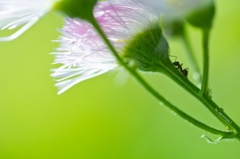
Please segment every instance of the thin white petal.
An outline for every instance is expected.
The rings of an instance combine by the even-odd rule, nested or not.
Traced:
[[[43,16],[44,14],[50,10],[52,6],[57,0],[0,0],[0,30],[9,29],[9,30],[14,29],[20,27],[18,31],[9,36],[0,38],[0,41],[7,41],[15,39],[23,33],[35,23],[39,20],[39,18]]]

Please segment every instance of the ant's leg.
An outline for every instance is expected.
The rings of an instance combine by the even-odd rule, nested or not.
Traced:
[[[186,68],[181,71],[184,76],[187,77],[188,76],[189,68]]]

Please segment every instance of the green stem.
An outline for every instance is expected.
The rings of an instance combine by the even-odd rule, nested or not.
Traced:
[[[194,57],[193,52],[188,39],[186,33],[186,32],[185,30],[182,37],[181,35],[182,41],[186,49],[188,58],[190,62],[191,68],[193,71],[193,78],[196,80],[197,84],[197,85],[201,85],[202,83],[202,77],[200,73],[200,70],[197,64],[196,58]]]
[[[236,134],[235,135],[236,139],[240,137],[240,127],[224,112],[222,108],[221,108],[206,95],[199,92],[201,92],[199,88],[198,88],[194,85],[185,77],[174,67],[173,66],[169,67],[171,66],[167,67],[165,67],[166,75],[167,75],[173,80],[181,86],[186,90],[200,101],[212,114],[216,117],[227,127],[234,130]],[[161,68],[163,67],[161,66],[160,66]]]
[[[150,93],[161,102],[171,110],[184,119],[196,126],[204,130],[213,134],[223,136],[227,138],[232,138],[234,137],[234,133],[230,131],[231,132],[226,131],[222,131],[211,127],[199,121],[185,113],[172,104],[157,92],[144,80],[139,75],[136,71],[132,69],[127,65],[123,62],[121,58],[104,33],[101,28],[98,24],[94,18],[90,21],[94,27],[104,41],[111,51],[116,58],[120,65],[122,65],[130,74],[134,76],[139,83]]]
[[[208,28],[204,28],[203,31],[203,81],[201,89],[201,94],[209,95],[208,94],[208,88],[209,72],[209,45],[208,47],[209,43],[209,37],[210,29]]]

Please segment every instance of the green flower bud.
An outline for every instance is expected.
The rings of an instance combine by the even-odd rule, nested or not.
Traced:
[[[185,35],[184,34],[184,21],[181,19],[173,19],[163,18],[162,25],[163,30],[166,36],[167,35],[173,37],[177,37]]]
[[[134,36],[131,41],[129,41],[125,48],[124,48],[122,56],[127,63],[130,64],[134,63],[137,68],[144,71],[152,71],[154,72],[159,71],[167,65],[172,65],[172,64],[169,59],[169,47],[168,43],[164,37],[159,22],[154,22],[156,23],[152,23],[142,31]]]
[[[215,7],[214,2],[213,2],[208,5],[204,7],[202,7],[195,11],[188,15],[190,16],[187,17],[187,21],[194,26],[204,28],[211,28],[215,13]]]
[[[61,0],[55,4],[54,8],[63,12],[69,16],[69,17],[74,18],[80,18],[89,21],[91,21],[93,16],[93,9],[97,2],[97,0]]]

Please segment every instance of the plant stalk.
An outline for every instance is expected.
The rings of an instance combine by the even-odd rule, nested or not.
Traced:
[[[161,102],[166,106],[177,114],[184,119],[196,126],[204,130],[213,134],[223,136],[227,138],[232,138],[234,137],[234,133],[231,131],[222,131],[211,127],[199,121],[182,111],[172,104],[157,92],[147,83],[146,82],[138,73],[123,62],[121,58],[104,33],[101,28],[98,24],[94,17],[89,21],[92,24],[103,40],[109,48],[110,50],[116,58],[120,65],[121,65],[133,76],[134,76],[137,81],[150,93]]]
[[[209,91],[208,93],[208,89],[209,73],[209,39],[210,29],[208,28],[204,28],[203,31],[203,80],[201,90],[201,94],[208,95]]]
[[[182,87],[200,101],[212,114],[228,128],[234,130],[236,134],[236,138],[238,136],[239,139],[240,135],[240,127],[226,114],[222,108],[221,108],[214,102],[212,100],[209,96],[205,94],[201,94],[201,90],[194,85],[184,76],[174,67],[173,66],[171,67],[165,67],[165,74],[168,76]],[[160,66],[161,68],[163,67],[161,66]]]
[[[185,47],[187,55],[189,60],[187,61],[190,61],[191,69],[193,72],[193,79],[197,82],[197,86],[201,86],[202,84],[202,78],[199,67],[198,67],[196,59],[194,56],[193,51],[191,47],[185,31],[183,35],[182,34],[181,39],[183,43],[183,44]]]

